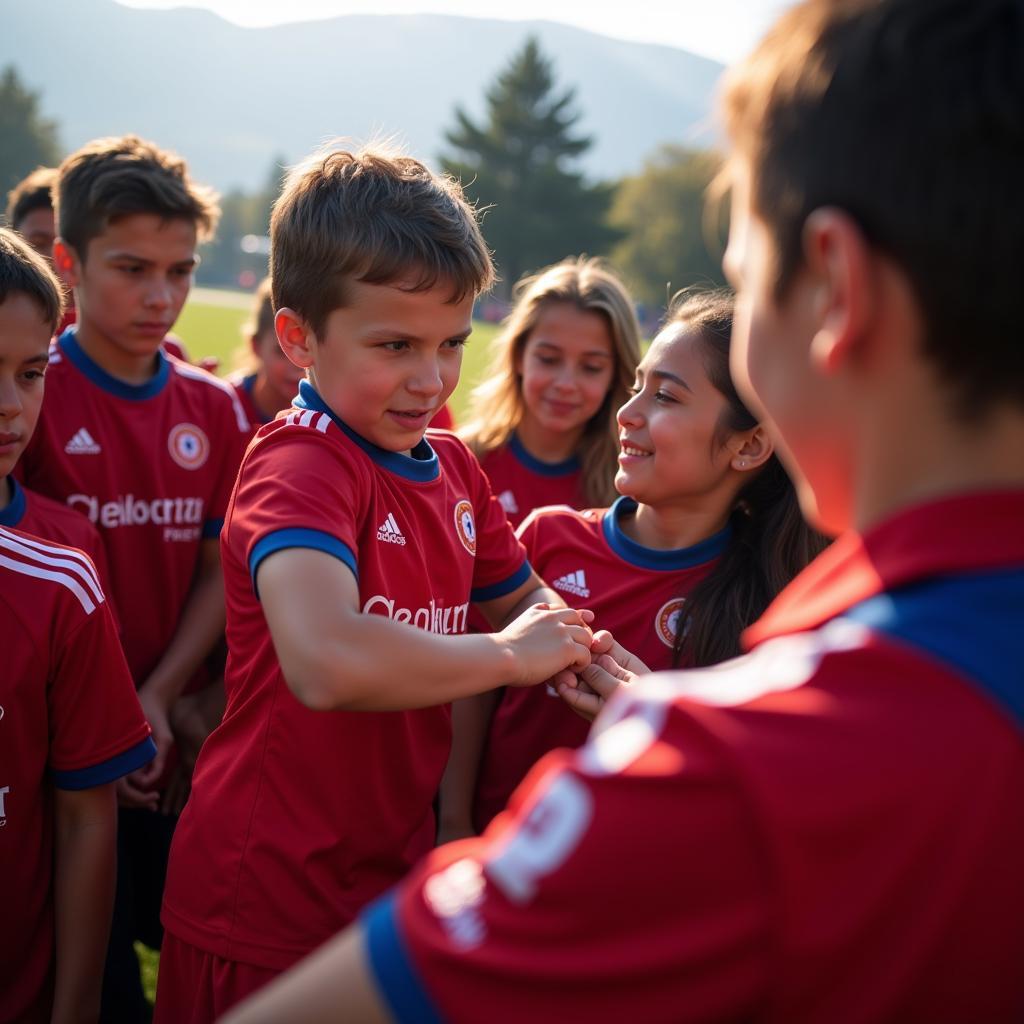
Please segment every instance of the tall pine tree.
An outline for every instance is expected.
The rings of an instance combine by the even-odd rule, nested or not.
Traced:
[[[615,186],[604,184],[588,185],[573,165],[592,144],[591,138],[573,133],[580,116],[574,107],[575,90],[556,93],[552,62],[543,55],[535,38],[530,37],[486,92],[487,109],[485,123],[475,123],[460,106],[455,109],[456,125],[445,137],[458,156],[441,158],[445,170],[462,180],[469,196],[487,211],[483,223],[486,239],[495,252],[502,280],[498,290],[507,295],[519,276],[574,253],[603,254],[621,235],[605,223]]]
[[[39,165],[52,166],[60,161],[56,123],[44,117],[40,110],[40,95],[26,87],[12,64],[0,74],[0,187],[0,199],[26,175]]]

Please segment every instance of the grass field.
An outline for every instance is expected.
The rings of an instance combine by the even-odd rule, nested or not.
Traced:
[[[252,298],[246,293],[196,288],[175,327],[175,331],[185,343],[192,359],[215,355],[220,361],[220,373],[224,376],[236,367],[235,354],[243,343],[242,328],[249,315]],[[452,399],[452,410],[457,420],[464,421],[470,392],[489,363],[489,346],[497,331],[497,326],[476,320],[473,333],[466,345],[461,382]]]

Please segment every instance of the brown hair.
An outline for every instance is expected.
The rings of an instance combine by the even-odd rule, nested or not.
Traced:
[[[599,260],[582,256],[568,259],[521,280],[514,290],[515,303],[499,334],[492,343],[493,357],[489,373],[473,391],[469,421],[458,433],[479,458],[507,443],[524,414],[520,374],[516,371],[525,345],[544,308],[565,302],[584,312],[598,313],[605,321],[611,336],[615,366],[612,382],[602,406],[588,423],[579,447],[583,496],[587,506],[605,507],[617,497],[613,486],[618,449],[616,411],[627,399],[640,358],[639,328],[631,298],[622,282]]]
[[[802,517],[794,486],[774,453],[760,469],[752,471],[738,494],[729,520],[730,540],[712,571],[688,594],[679,619],[672,663],[699,666],[715,664],[740,654],[740,632],[758,618],[783,587],[827,545],[827,540],[808,526]],[[673,299],[662,330],[678,326],[697,337],[709,381],[725,398],[727,403],[718,427],[718,439],[724,442],[726,434],[750,430],[759,423],[740,399],[730,376],[729,359],[734,307],[733,296],[727,289],[681,293]]]
[[[251,340],[262,336],[268,332],[275,334],[275,308],[272,297],[270,277],[266,277],[260,283],[255,293],[250,315],[240,328],[245,341],[236,350],[234,360],[235,369],[248,373],[255,372],[258,368],[258,361],[252,350]]]
[[[355,152],[334,148],[314,154],[290,173],[272,210],[270,270],[274,305],[294,309],[321,338],[329,313],[346,305],[348,281],[395,285],[413,291],[427,290],[440,283],[451,285],[453,303],[488,289],[494,281],[493,265],[474,212],[455,179],[434,173],[416,159],[368,148]]]
[[[102,138],[87,144],[63,160],[54,194],[59,236],[84,260],[89,241],[101,234],[109,223],[133,214],[154,214],[165,219],[186,219],[196,224],[200,242],[211,236],[219,217],[216,193],[191,181],[185,160],[131,134],[118,138]]]
[[[776,297],[781,299],[803,261],[802,232],[809,214],[825,205],[842,208],[858,223],[868,242],[903,270],[916,296],[924,324],[923,350],[951,387],[960,416],[980,418],[995,402],[1024,403],[1024,346],[1020,345],[1019,248],[1024,232],[1024,59],[1024,3],[1014,0],[805,0],[782,16],[752,55],[727,76],[723,108],[729,136],[752,175],[752,206],[770,230],[776,251]]]
[[[0,304],[6,302],[9,296],[23,294],[36,303],[41,313],[41,320],[49,325],[51,333],[55,332],[62,316],[64,305],[62,289],[49,264],[15,232],[4,228],[0,228]]]
[[[51,191],[57,179],[57,169],[40,166],[30,173],[9,192],[6,213],[7,224],[16,230],[28,214],[38,209],[53,209],[53,201]]]

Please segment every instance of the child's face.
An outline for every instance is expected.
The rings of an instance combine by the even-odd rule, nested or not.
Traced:
[[[88,242],[84,260],[69,249],[64,257],[58,244],[58,264],[67,281],[75,290],[80,329],[100,334],[105,341],[128,356],[153,355],[177,319],[187,298],[196,264],[196,228],[193,222],[179,218],[165,221],[153,214],[135,214],[114,221],[100,234]]]
[[[55,217],[53,208],[34,208],[20,220],[16,229],[28,243],[34,249],[48,261],[52,261],[55,235]]]
[[[10,473],[31,437],[36,425],[44,394],[43,381],[48,359],[48,350],[51,332],[49,323],[44,322],[39,305],[26,295],[14,293],[0,304],[0,479]]]
[[[299,384],[305,375],[304,370],[291,362],[286,356],[279,345],[276,334],[273,330],[268,330],[252,338],[252,349],[272,391],[281,401],[281,408],[286,407],[297,393]]]
[[[312,382],[326,402],[344,422],[365,439],[388,451],[406,453],[420,441],[431,418],[450,396],[458,382],[465,340],[471,332],[473,296],[451,304],[451,287],[444,282],[426,291],[413,292],[391,285],[372,285],[356,281],[348,285],[349,304],[329,314],[322,339],[318,343],[307,329],[304,355],[289,344],[289,327],[282,332],[282,313],[278,317],[278,334],[289,357],[301,366],[311,367]]]
[[[581,310],[569,303],[560,302],[543,308],[523,347],[515,370],[520,375],[525,419],[531,421],[533,427],[553,435],[581,434],[589,420],[599,411],[612,384],[615,367],[613,342],[605,318],[598,313]]]
[[[843,425],[837,422],[836,403],[828,381],[815,368],[813,341],[819,326],[814,286],[798,274],[780,303],[774,295],[776,258],[769,230],[751,206],[749,169],[741,165],[734,174],[729,242],[723,263],[726,274],[736,290],[736,308],[730,356],[732,378],[745,402],[765,424],[795,484],[804,515],[816,526],[832,533],[844,528],[849,502],[849,471]]]
[[[658,335],[638,367],[633,397],[617,411],[620,448],[615,486],[619,492],[651,506],[697,501],[725,486],[733,476],[729,467],[735,453],[726,446],[718,428],[728,402],[707,377],[697,338],[682,325],[672,325]]]

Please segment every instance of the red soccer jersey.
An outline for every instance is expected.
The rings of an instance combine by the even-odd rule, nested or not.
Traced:
[[[202,540],[218,535],[249,427],[248,422],[231,386],[198,368],[158,353],[158,373],[145,385],[129,385],[110,376],[84,354],[71,328],[51,351],[43,410],[34,435],[19,464],[25,484],[82,512],[98,527],[107,555],[113,601],[123,628],[125,653],[137,686],[143,682],[163,654],[176,628],[181,610],[190,590]]]
[[[518,526],[534,508],[564,504],[577,509],[583,506],[579,460],[573,457],[560,463],[545,463],[531,455],[513,433],[507,444],[482,456],[480,463],[487,475],[493,492],[501,504],[513,526]]]
[[[650,676],[611,702],[582,750],[554,753],[542,761],[484,837],[443,847],[367,917],[369,959],[395,1019],[508,1022],[543,1018],[666,1022],[752,1020],[798,1022],[1019,1020],[1024,1006],[1024,800],[1024,650],[1018,637],[1024,617],[1024,492],[968,495],[904,511],[866,534],[843,536],[789,586],[749,634],[753,652],[719,667]]]
[[[625,535],[619,523],[634,512],[637,502],[621,497],[611,509],[579,512],[561,506],[534,510],[517,532],[534,569],[570,606],[594,611],[594,628],[609,629],[620,643],[655,671],[671,667],[678,618],[686,596],[712,567],[729,539],[725,531],[689,548],[662,552],[641,546]],[[510,796],[539,757],[558,747],[579,747],[587,737],[590,724],[572,711],[549,687],[506,688],[491,723],[478,774],[474,804],[474,824],[479,832],[507,803]]]
[[[164,926],[184,941],[221,957],[283,970],[351,920],[365,903],[398,880],[435,841],[432,803],[451,745],[448,707],[383,713],[315,712],[301,705],[284,682],[253,582],[262,558],[287,547],[320,549],[342,560],[357,577],[362,611],[439,633],[464,633],[469,601],[498,597],[519,587],[530,575],[528,563],[473,456],[448,433],[430,434],[410,457],[385,451],[366,442],[334,417],[308,382],[302,382],[296,410],[262,429],[245,455],[222,538],[228,617],[227,705],[223,721],[202,749],[190,798],[174,838],[164,902]]]
[[[430,427],[434,429],[453,430],[455,427],[455,420],[447,403],[436,412],[430,423]]]
[[[3,883],[3,922],[0,931],[0,1018],[5,1021],[50,1020],[47,1007],[54,950],[53,889],[53,787],[74,790],[103,785],[146,764],[156,752],[128,674],[117,633],[92,563],[82,552],[0,526],[0,650],[4,659],[0,679],[0,877]]]
[[[254,435],[261,426],[271,421],[274,417],[268,417],[257,407],[253,395],[253,389],[257,375],[253,373],[246,375],[235,375],[228,378],[228,383],[233,387],[245,413],[250,425],[250,437]]]
[[[109,581],[105,552],[99,533],[84,515],[57,501],[22,486],[12,476],[8,478],[12,491],[11,499],[6,507],[0,510],[0,526],[19,530],[49,541],[80,549],[90,556],[96,568],[101,583],[107,588]]]

